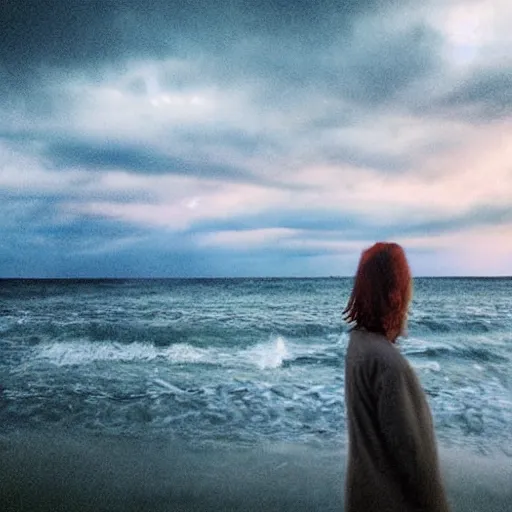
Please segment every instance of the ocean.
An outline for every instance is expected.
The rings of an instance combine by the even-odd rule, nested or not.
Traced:
[[[0,280],[0,505],[1,510],[16,511],[63,510],[148,511],[203,510],[341,510],[347,444],[342,370],[349,334],[340,314],[350,294],[352,278],[318,279],[21,280]],[[416,278],[407,337],[398,344],[417,372],[431,405],[448,494],[454,511],[512,511],[512,279]]]

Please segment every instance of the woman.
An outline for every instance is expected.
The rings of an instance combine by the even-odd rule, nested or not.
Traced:
[[[345,318],[352,326],[345,366],[345,397],[347,413],[349,444],[348,464],[345,491],[345,512],[445,512],[449,510],[440,474],[434,430],[431,414],[423,391],[414,371],[395,346],[397,338],[405,333],[408,306],[412,296],[412,282],[410,270],[403,250],[399,245],[391,243],[377,243],[362,254],[350,299],[344,312]]]

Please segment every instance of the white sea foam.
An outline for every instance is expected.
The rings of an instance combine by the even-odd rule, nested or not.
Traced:
[[[209,364],[233,367],[256,367],[260,369],[271,369],[280,367],[289,354],[287,342],[283,337],[278,336],[270,341],[258,344],[246,349],[228,352],[224,349],[213,347],[204,348],[196,347],[186,343],[178,343],[167,347],[159,348],[151,344],[138,342],[127,344],[112,342],[92,342],[85,340],[78,340],[62,342],[45,343],[32,348],[32,362],[45,362],[59,366],[87,365],[95,362],[108,361],[150,361],[161,359],[172,364]]]
[[[153,382],[159,385],[164,388],[171,393],[182,394],[186,392],[183,389],[179,388],[172,384],[162,379],[158,378],[155,378]]]
[[[206,362],[211,358],[208,350],[194,347],[187,344],[177,344],[164,348],[158,348],[151,344],[141,343],[122,344],[113,342],[100,342],[92,343],[86,340],[76,340],[72,341],[47,343],[36,346],[33,351],[33,360],[38,361],[45,361],[59,366],[84,365],[100,361],[148,361],[163,358],[175,363]]]
[[[290,356],[285,339],[279,335],[273,342],[259,344],[254,347],[247,350],[245,354],[249,361],[253,362],[258,367],[261,369],[271,369],[280,367],[285,359]]]
[[[423,370],[436,372],[440,372],[441,368],[440,364],[438,362],[434,361],[427,361],[429,362],[419,363],[412,363],[412,365],[416,370],[423,371]]]

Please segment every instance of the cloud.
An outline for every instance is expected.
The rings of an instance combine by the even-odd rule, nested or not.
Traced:
[[[443,236],[430,237],[426,236],[398,239],[397,241],[410,249],[426,248],[435,255],[434,263],[431,256],[429,259],[419,258],[415,261],[413,269],[417,275],[427,275],[486,276],[510,276],[510,256],[512,252],[512,222],[507,224],[481,227],[468,231],[448,233]]]
[[[297,1],[292,10],[285,1],[259,2],[248,9],[244,2],[238,1],[213,5],[207,2],[153,2],[151,11],[136,1],[124,2],[122,8],[110,2],[98,4],[92,0],[83,2],[52,0],[43,6],[31,0],[4,3],[2,16],[6,21],[5,43],[0,50],[0,70],[3,74],[4,92],[14,97],[24,95],[17,107],[51,115],[52,110],[74,100],[58,85],[73,80],[95,83],[120,74],[137,62],[145,63],[176,62],[158,77],[138,76],[126,84],[132,95],[150,94],[156,88],[183,90],[207,83],[223,88],[255,88],[255,100],[264,108],[277,106],[295,108],[307,97],[314,95],[340,97],[350,103],[379,104],[399,95],[400,91],[435,68],[439,39],[434,30],[423,23],[397,29],[396,25],[383,23],[384,13],[410,3],[405,1],[391,2],[382,0],[350,1]],[[172,92],[150,100],[157,106],[176,105]]]
[[[440,99],[436,109],[449,113],[454,113],[472,119],[484,121],[506,118],[512,116],[512,64],[509,68],[501,69],[479,70],[454,90]]]
[[[455,233],[460,233],[482,227],[495,227],[512,223],[512,205],[498,207],[487,206],[473,209],[466,213],[455,216],[440,216],[431,220],[419,221],[403,219],[394,223],[388,223],[383,226],[369,220],[335,210],[309,211],[294,210],[287,212],[280,211],[267,211],[263,214],[230,218],[226,221],[214,221],[199,223],[190,229],[190,233],[199,233],[208,244],[232,245],[256,244],[265,242],[274,243],[276,239],[298,238],[324,241],[330,243],[334,241],[359,241],[380,238],[387,239],[401,237],[434,236]]]
[[[190,2],[155,0],[149,10],[144,2],[129,0],[119,4],[94,0],[50,0],[42,5],[36,0],[21,0],[2,4],[0,14],[5,23],[4,43],[0,51],[0,58],[11,71],[18,70],[25,73],[41,66],[58,68],[91,67],[104,63],[116,63],[129,58],[158,58],[171,55],[190,55],[190,51],[208,47],[211,53],[224,53],[226,49],[248,38],[267,38],[279,31],[286,37],[305,47],[319,43],[316,35],[324,28],[346,30],[358,16],[388,3],[381,0],[348,0],[342,3],[329,0],[316,2],[304,0],[295,2],[293,10],[284,0],[253,3],[249,8],[243,0],[214,4],[205,0]]]
[[[347,54],[341,53],[341,57],[344,61],[340,69],[335,66],[331,67],[333,88],[337,88],[344,98],[372,105],[378,105],[400,97],[401,92],[414,82],[439,69],[436,58],[439,51],[440,39],[434,30],[425,25],[419,25],[403,30],[382,30],[382,25],[376,18],[369,23],[362,23],[357,27],[361,34],[355,37]]]
[[[463,259],[472,244],[492,244],[489,269],[506,269],[512,197],[511,73],[510,4],[505,1],[460,0],[417,2],[376,0],[321,1],[273,2],[180,2],[157,0],[150,7],[136,0],[122,2],[21,0],[1,3],[0,18],[6,23],[0,50],[0,180],[3,244],[0,274],[76,275],[195,275],[293,274],[350,273],[361,248],[376,239],[398,239],[408,246],[421,268],[443,271],[485,268],[483,257]]]
[[[219,231],[198,236],[198,242],[200,246],[230,247],[250,249],[251,247],[265,245],[272,245],[284,238],[289,238],[296,234],[295,231],[285,228],[268,228],[261,229],[238,231]]]
[[[195,220],[207,218],[225,219],[237,214],[262,211],[274,204],[281,204],[284,194],[291,193],[275,189],[268,189],[260,186],[247,184],[203,182],[194,187],[194,180],[186,179],[178,180],[168,177],[155,183],[162,185],[162,190],[153,192],[154,196],[152,202],[98,201],[87,200],[83,201],[70,200],[61,202],[62,211],[67,214],[78,215],[85,215],[93,217],[115,219],[126,223],[149,228],[159,228],[179,231],[188,229]],[[186,193],[188,187],[192,194]]]
[[[0,52],[5,68],[27,69],[27,78],[19,77],[11,84],[11,93],[22,98],[8,103],[0,128],[5,138],[16,129],[30,131],[42,140],[53,134],[43,155],[59,165],[95,166],[110,169],[117,165],[131,172],[142,167],[152,172],[186,169],[205,175],[254,181],[254,168],[260,175],[282,173],[295,162],[318,161],[403,172],[411,166],[411,154],[401,153],[351,138],[350,130],[368,122],[368,109],[386,119],[385,106],[397,102],[408,89],[436,70],[440,41],[435,29],[421,22],[395,24],[399,6],[409,2],[300,2],[292,9],[284,2],[262,2],[248,9],[241,1],[213,8],[207,3],[192,4],[156,2],[153,15],[133,0],[119,9],[108,3],[99,7],[93,2],[64,4],[54,0],[37,14],[33,2],[22,2],[15,9],[11,3],[4,7],[10,28],[7,37],[9,52]],[[18,83],[38,77],[37,86],[28,91]],[[22,44],[20,24],[33,27]],[[346,129],[337,136],[333,127]],[[69,44],[56,44],[57,37]],[[277,22],[280,31],[270,30]],[[193,152],[196,162],[189,162]]]
[[[104,218],[150,229],[163,229],[207,233],[219,231],[242,231],[279,228],[331,232],[351,239],[370,239],[376,236],[393,236],[461,230],[477,225],[493,225],[506,221],[512,201],[512,177],[508,168],[509,136],[501,127],[488,130],[485,140],[477,131],[471,135],[479,145],[469,150],[464,146],[441,157],[431,156],[417,174],[401,174],[383,175],[375,170],[350,167],[308,167],[289,175],[296,188],[270,187],[266,185],[229,182],[195,176],[130,174],[124,171],[107,171],[100,173],[84,169],[75,171],[67,181],[59,182],[59,172],[39,169],[18,171],[14,168],[4,175],[4,187],[9,187],[11,197],[36,193],[34,182],[39,182],[39,198],[47,193],[50,207],[64,218],[84,216],[100,219]],[[472,166],[470,173],[464,164],[469,158]],[[453,169],[448,173],[438,170]]]
[[[99,143],[79,141],[65,141],[57,143],[51,143],[44,153],[56,167],[65,169],[70,168],[79,168],[91,170],[122,170],[130,172],[149,174],[173,174],[204,177],[211,179],[226,179],[230,180],[243,178],[249,181],[250,176],[242,171],[231,168],[227,165],[216,165],[212,163],[187,161],[142,147],[131,146],[117,143]]]

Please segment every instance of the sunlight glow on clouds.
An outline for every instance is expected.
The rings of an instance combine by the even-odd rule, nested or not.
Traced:
[[[469,0],[465,2],[454,2],[445,9],[434,10],[431,14],[434,23],[444,35],[448,54],[452,64],[456,66],[487,65],[503,64],[504,60],[510,57],[510,51],[512,44],[512,37],[509,31],[505,30],[505,24],[509,23],[512,16],[512,6],[508,0]]]
[[[492,4],[487,3],[473,4],[468,6],[458,5],[451,9],[448,13],[444,27],[447,39],[453,50],[453,57],[454,61],[463,64],[471,61],[477,57],[481,47],[486,43],[492,31],[495,14]]]

